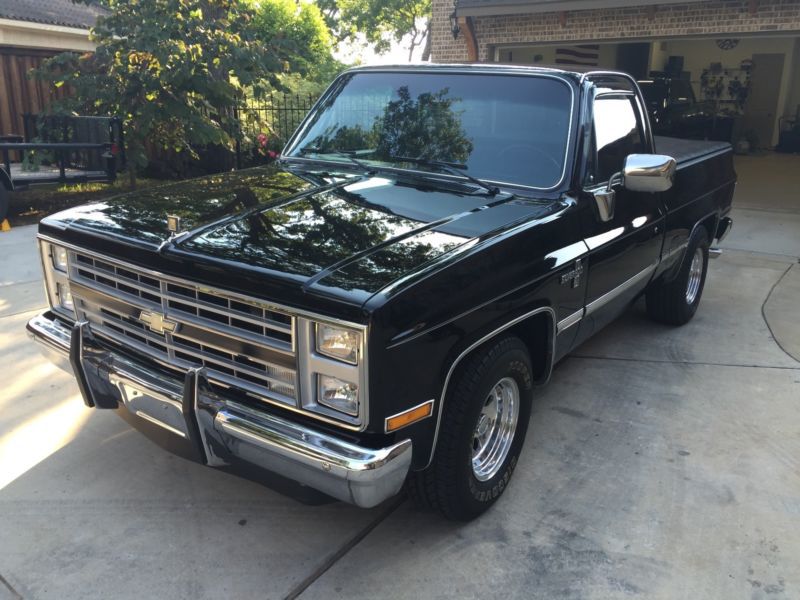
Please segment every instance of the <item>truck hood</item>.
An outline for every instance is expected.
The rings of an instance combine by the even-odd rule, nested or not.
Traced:
[[[381,289],[466,249],[514,223],[542,217],[561,206],[553,199],[521,199],[507,194],[489,197],[454,182],[399,178],[392,175],[337,175],[271,166],[203,178],[121,195],[114,198],[63,212],[43,220],[42,230],[55,229],[116,239],[185,264],[215,264],[217,270],[221,269],[293,281],[307,293],[350,296],[348,300],[362,302]],[[167,215],[180,216],[183,234],[168,243]]]

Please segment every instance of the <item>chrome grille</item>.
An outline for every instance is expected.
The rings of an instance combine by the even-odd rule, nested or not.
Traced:
[[[222,291],[168,278],[155,277],[131,265],[100,258],[78,251],[69,251],[71,289],[78,317],[89,322],[94,333],[179,368],[206,367],[210,381],[240,389],[294,406],[297,402],[297,368],[293,316],[257,300],[239,297]],[[158,314],[159,325],[147,324],[141,319],[143,311]],[[159,331],[162,320],[171,326]]]

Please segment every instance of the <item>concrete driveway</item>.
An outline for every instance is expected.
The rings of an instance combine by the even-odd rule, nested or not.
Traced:
[[[84,409],[72,379],[45,362],[24,333],[24,322],[44,306],[32,227],[0,234],[0,540],[0,598],[333,598],[439,598],[462,597],[583,598],[799,598],[800,592],[800,207],[783,186],[764,196],[749,178],[764,170],[754,157],[737,165],[743,180],[736,199],[735,226],[723,257],[712,263],[701,308],[690,325],[675,329],[650,323],[639,305],[559,364],[549,386],[538,393],[526,445],[512,485],[491,512],[471,524],[453,524],[415,508],[402,498],[366,512],[339,503],[304,504],[268,488],[175,458],[130,429],[113,414]],[[795,160],[790,177],[798,177],[800,159]]]

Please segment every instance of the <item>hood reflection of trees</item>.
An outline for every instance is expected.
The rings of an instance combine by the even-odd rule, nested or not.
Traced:
[[[432,232],[415,233],[424,224],[395,215],[365,202],[360,195],[337,190],[320,193],[263,211],[250,214],[204,234],[185,245],[197,250],[213,250],[214,255],[231,260],[242,260],[268,268],[312,276],[339,263],[343,265],[363,254],[356,266],[348,268],[348,282],[336,277],[338,286],[368,289],[370,280],[377,276],[384,279],[410,271],[442,253],[463,243],[466,238]]]

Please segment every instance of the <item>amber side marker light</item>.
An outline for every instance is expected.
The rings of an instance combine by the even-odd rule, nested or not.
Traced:
[[[432,415],[433,411],[433,406],[434,400],[429,400],[419,405],[390,417],[386,418],[385,423],[385,431],[388,433],[396,430],[428,417]]]

